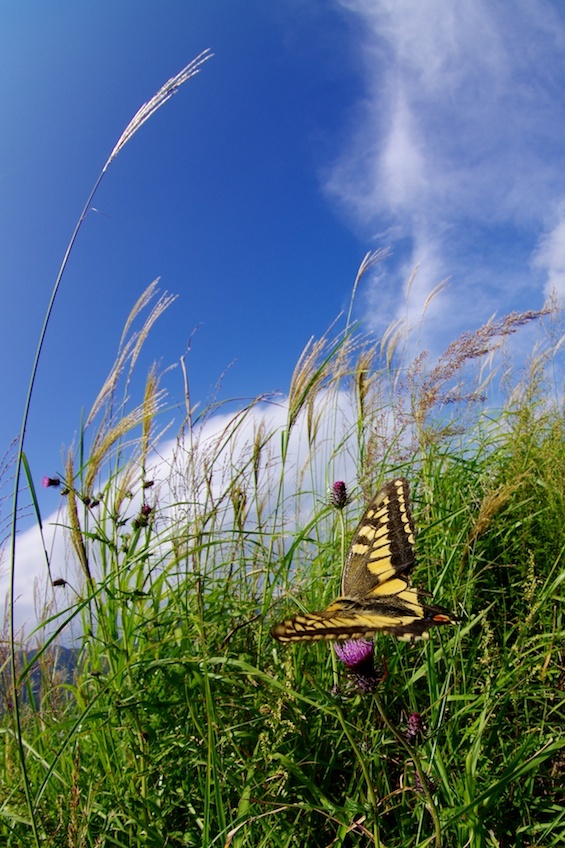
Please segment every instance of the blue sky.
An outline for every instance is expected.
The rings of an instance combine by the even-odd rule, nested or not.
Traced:
[[[257,0],[101,0],[78,3],[74,0],[0,0],[0,277],[3,299],[0,321],[2,415],[0,421],[0,452],[18,432],[30,367],[49,294],[74,224],[102,165],[131,116],[169,78],[206,47],[215,55],[140,131],[110,166],[72,255],[46,341],[28,433],[27,450],[36,480],[61,470],[60,447],[73,441],[83,408],[89,409],[112,363],[123,323],[140,292],[154,279],[180,297],[152,332],[140,370],[154,358],[165,366],[177,362],[196,326],[189,362],[193,398],[205,401],[223,371],[223,397],[246,397],[274,390],[286,391],[298,355],[311,335],[320,335],[347,304],[358,265],[368,250],[388,246],[393,256],[364,281],[357,301],[358,315],[377,334],[395,317],[418,314],[435,284],[449,276],[449,287],[428,313],[424,340],[436,353],[461,331],[473,328],[496,312],[540,307],[552,285],[565,295],[565,11],[558,2],[483,2],[476,0],[281,0],[275,4]],[[183,402],[179,369],[166,377],[174,402]],[[406,305],[405,286],[415,265],[419,270]]]

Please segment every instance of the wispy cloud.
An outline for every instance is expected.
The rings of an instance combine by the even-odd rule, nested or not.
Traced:
[[[555,215],[555,219],[549,230],[541,235],[538,245],[533,257],[533,266],[542,270],[546,274],[545,290],[546,296],[555,292],[560,299],[565,299],[565,204],[561,204]]]
[[[427,288],[446,276],[452,276],[450,310],[481,319],[492,311],[538,305],[543,292],[531,275],[531,255],[545,254],[559,237],[542,236],[565,197],[565,153],[562,140],[565,134],[565,13],[549,2],[494,4],[480,0],[421,0],[336,0],[361,21],[364,37],[361,48],[365,79],[365,97],[356,110],[348,143],[327,179],[326,188],[339,201],[363,233],[389,245],[403,257],[399,267],[393,268],[398,287],[407,282],[406,267],[420,263],[420,272],[428,278],[414,294],[414,311],[421,309]]]

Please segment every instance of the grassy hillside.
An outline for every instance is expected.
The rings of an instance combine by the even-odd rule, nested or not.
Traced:
[[[565,536],[565,437],[560,386],[550,384],[559,344],[551,336],[555,311],[507,316],[459,339],[435,363],[411,348],[411,333],[398,327],[376,342],[347,331],[309,344],[292,375],[287,399],[260,398],[234,414],[215,403],[200,414],[192,409],[186,377],[186,418],[175,441],[160,441],[162,395],[155,370],[147,378],[145,396],[135,409],[119,400],[144,329],[123,350],[82,431],[80,446],[68,453],[62,488],[66,512],[62,522],[77,572],[59,573],[59,561],[51,563],[54,600],[32,642],[47,646],[27,662],[18,654],[16,690],[5,687],[0,741],[0,838],[7,846],[172,846],[275,846],[558,846],[565,838],[565,668],[562,608]],[[411,482],[418,565],[413,581],[461,618],[459,625],[433,629],[429,640],[412,644],[382,635],[375,640],[371,685],[347,669],[327,643],[281,646],[268,633],[273,623],[300,610],[320,610],[337,596],[345,550],[366,503],[382,483],[399,474]],[[530,361],[512,371],[512,347],[506,352],[504,381],[486,367],[495,350],[518,333],[535,340]],[[71,682],[53,663],[50,643],[69,642],[71,630],[79,659]],[[334,503],[332,484],[345,481],[349,502]],[[40,674],[40,700],[24,696]],[[142,327],[154,320],[165,305],[158,300]],[[134,311],[145,309],[154,291]]]

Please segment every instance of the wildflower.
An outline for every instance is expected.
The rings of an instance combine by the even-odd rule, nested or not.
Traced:
[[[335,652],[338,657],[345,665],[349,674],[360,691],[364,693],[372,692],[382,679],[382,675],[375,669],[374,660],[374,642],[362,639],[335,644]]]
[[[331,498],[331,505],[340,510],[344,508],[349,503],[350,499],[348,495],[345,482],[341,481],[335,481],[332,487]]]
[[[145,503],[141,507],[139,515],[133,519],[132,523],[133,529],[138,529],[148,525],[150,516],[154,509],[149,505]]]
[[[415,744],[422,736],[424,727],[422,718],[420,714],[415,712],[408,717],[407,726],[404,732],[404,737],[409,744]]]
[[[425,794],[423,785],[419,775],[416,770],[414,773],[414,789],[420,794]],[[424,774],[425,782],[426,786],[430,793],[434,792],[436,788],[436,784],[431,778]]]
[[[61,482],[59,478],[56,477],[52,478],[48,476],[43,476],[41,484],[43,488],[54,487],[59,487]]]

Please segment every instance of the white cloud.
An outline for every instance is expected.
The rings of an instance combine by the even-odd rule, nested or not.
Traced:
[[[546,273],[545,292],[547,297],[554,292],[561,298],[565,298],[565,205],[561,205],[558,210],[555,221],[550,231],[546,232],[541,236],[533,258],[533,265]]]
[[[65,522],[58,511],[51,514],[43,524],[43,540],[37,525],[18,534],[16,542],[16,565],[14,579],[14,619],[16,632],[25,632],[28,636],[37,624],[38,620],[54,610],[53,602],[59,599],[56,593],[62,590],[52,589],[44,548],[48,551],[52,579],[63,577],[71,578],[68,574],[68,559],[66,555],[64,535],[58,525]],[[8,610],[9,575],[7,567],[7,557],[5,557],[0,575],[0,598],[5,599],[4,612]]]
[[[380,162],[380,184],[393,212],[413,214],[413,210],[418,209],[420,202],[426,198],[429,188],[426,172],[427,166],[425,154],[422,153],[417,131],[414,125],[414,117],[407,105],[403,96],[399,95],[392,117],[392,124],[384,141]]]
[[[565,197],[565,174],[562,139],[565,133],[565,71],[562,60],[565,43],[565,15],[549,2],[494,4],[481,0],[421,0],[336,0],[363,24],[363,42],[352,46],[363,56],[365,94],[351,121],[350,136],[327,179],[326,188],[365,235],[386,232],[390,240],[377,243],[402,252],[403,263],[389,272],[399,314],[405,307],[398,293],[406,284],[407,258],[432,287],[448,275],[454,279],[450,305],[452,324],[461,326],[484,303],[483,320],[493,311],[492,291],[499,297],[493,308],[503,310],[539,305],[541,294],[531,280],[525,281],[529,259],[547,215]],[[505,257],[501,257],[501,236],[509,243]],[[371,299],[381,302],[376,292]]]
[[[306,520],[314,505],[314,493],[323,493],[334,479],[354,480],[355,474],[354,451],[347,438],[357,432],[352,424],[353,404],[348,394],[339,393],[321,393],[318,397],[319,428],[316,441],[320,446],[314,463],[306,432],[306,416],[302,415],[293,429],[285,468],[282,497],[278,492],[281,470],[281,432],[287,421],[288,401],[283,397],[278,404],[259,404],[246,411],[213,415],[194,431],[192,439],[187,430],[177,439],[164,442],[149,463],[147,477],[155,479],[155,485],[150,491],[158,498],[158,513],[161,529],[189,520],[195,503],[204,501],[211,496],[216,506],[230,510],[230,501],[225,496],[238,473],[242,471],[242,485],[251,478],[248,466],[256,434],[261,426],[271,437],[263,452],[259,482],[265,505],[264,522],[276,497],[280,497],[285,509],[285,523],[290,533],[294,522]],[[41,537],[36,526],[18,535],[15,577],[15,628],[29,635],[48,610],[51,615],[73,603],[82,584],[78,566],[68,544],[64,527],[67,521],[64,514],[55,512],[43,521],[45,546],[50,553],[51,579],[63,578],[70,583],[68,587],[52,587],[46,564]],[[141,497],[139,492],[130,503],[127,513],[131,519],[139,513]],[[0,599],[8,595],[9,577],[5,569],[0,576]],[[283,524],[283,514],[278,513],[275,534],[280,534]],[[62,637],[68,642],[73,636],[67,629]],[[333,454],[335,444],[342,446],[337,456]],[[159,552],[167,559],[168,546]],[[253,523],[254,517],[251,513],[248,522]],[[131,527],[128,520],[124,533]]]

